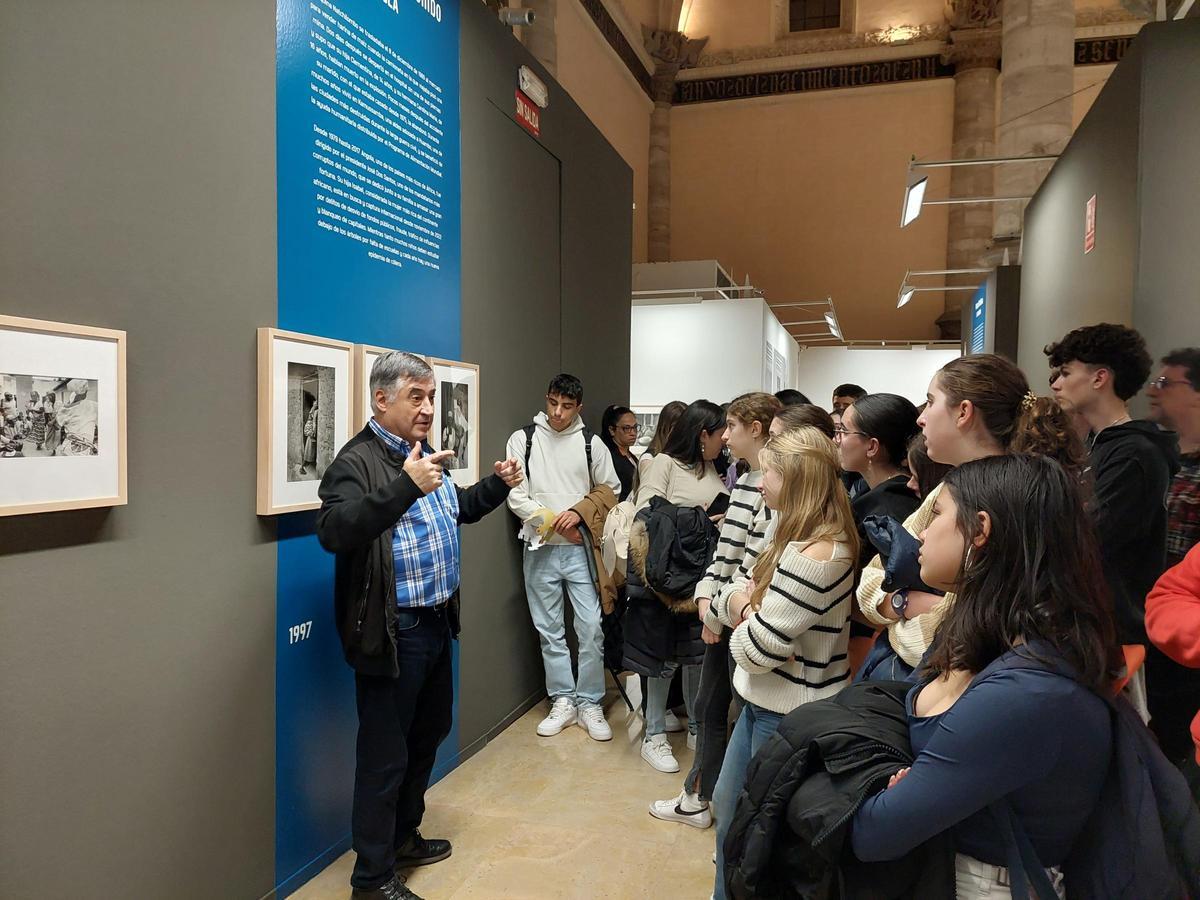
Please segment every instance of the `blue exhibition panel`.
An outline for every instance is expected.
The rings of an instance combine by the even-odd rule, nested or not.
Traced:
[[[277,78],[278,328],[454,359],[460,357],[459,32],[457,2],[446,0],[277,0]],[[281,517],[278,526],[276,653],[276,883],[279,897],[287,895],[348,848],[356,724],[353,674],[343,661],[332,613],[333,558],[318,545],[312,513]],[[454,729],[443,746],[436,772],[445,773],[457,753],[457,714]]]

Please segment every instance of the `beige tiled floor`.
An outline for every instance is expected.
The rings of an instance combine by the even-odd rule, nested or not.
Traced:
[[[642,898],[707,898],[712,891],[714,832],[656,820],[646,812],[650,801],[676,794],[692,758],[683,734],[670,735],[682,773],[669,775],[656,772],[639,758],[642,722],[612,691],[605,703],[615,739],[606,743],[593,742],[582,728],[572,727],[552,738],[538,738],[534,729],[549,707],[541,703],[429,791],[423,834],[452,840],[455,849],[449,860],[410,872],[408,885],[425,900],[532,900],[536,898],[638,900]],[[292,896],[300,900],[345,900],[354,856],[348,852]],[[633,698],[636,705],[637,681],[633,679]]]

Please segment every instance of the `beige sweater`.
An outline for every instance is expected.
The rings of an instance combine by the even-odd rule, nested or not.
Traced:
[[[785,715],[806,702],[832,697],[850,682],[848,659],[849,621],[853,591],[854,557],[848,545],[837,542],[830,560],[822,561],[803,554],[806,543],[792,542],[784,549],[762,601],[761,608],[735,627],[729,616],[729,598],[746,589],[748,581],[744,574],[733,578],[713,604],[723,625],[734,628],[730,640],[730,652],[737,665],[732,682],[739,695],[755,705]]]
[[[640,482],[636,495],[635,505],[639,510],[649,504],[651,497],[659,496],[678,506],[685,507],[701,506],[706,509],[718,495],[727,492],[725,485],[710,463],[705,463],[703,476],[698,479],[695,473],[664,453],[660,453],[651,460],[640,473]]]
[[[928,648],[945,613],[954,601],[955,595],[950,593],[931,611],[906,620],[895,621],[878,613],[878,606],[887,595],[882,588],[884,569],[880,558],[877,554],[862,571],[856,599],[860,610],[871,624],[888,627],[890,643],[900,657],[911,666],[916,666]],[[933,517],[933,507],[943,486],[939,485],[925,499],[917,510],[903,523],[906,530],[918,537],[929,525]]]

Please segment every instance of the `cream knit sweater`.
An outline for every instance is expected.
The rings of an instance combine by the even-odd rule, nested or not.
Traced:
[[[784,550],[762,600],[761,608],[735,627],[729,616],[729,598],[747,588],[748,578],[743,574],[734,577],[712,604],[721,623],[733,628],[729,647],[736,664],[733,683],[739,695],[755,705],[784,715],[806,702],[835,696],[850,680],[847,656],[854,562],[849,546],[837,541],[831,559],[823,561],[803,553],[808,543],[791,542]]]
[[[911,666],[916,666],[928,648],[943,617],[954,601],[955,595],[949,592],[936,607],[928,612],[903,621],[895,621],[879,614],[878,607],[886,595],[882,588],[884,571],[881,559],[877,554],[862,571],[857,596],[858,608],[870,623],[888,627],[890,643],[900,657]],[[917,510],[903,523],[906,530],[918,537],[929,525],[933,518],[933,507],[943,485],[938,485],[925,499]]]

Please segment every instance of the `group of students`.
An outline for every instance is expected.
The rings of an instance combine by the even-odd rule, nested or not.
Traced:
[[[1200,350],[1175,351],[1150,389],[1154,422],[1132,421],[1125,404],[1146,384],[1152,361],[1139,334],[1120,325],[1080,327],[1047,349],[1054,399],[1037,397],[1016,365],[994,354],[954,359],[934,375],[922,408],[897,395],[839,386],[832,415],[794,392],[744,394],[723,408],[704,400],[664,407],[652,443],[636,458],[637,418],[625,407],[609,407],[598,437],[581,425],[582,384],[566,375],[551,382],[545,413],[509,439],[509,456],[525,460],[525,479],[507,501],[526,527],[525,574],[531,614],[540,635],[552,707],[537,733],[550,737],[576,721],[597,741],[612,738],[602,710],[605,645],[601,612],[619,616],[625,638],[620,668],[646,676],[643,759],[660,772],[680,771],[665,733],[686,728],[695,757],[678,795],[649,804],[657,819],[716,830],[714,898],[748,881],[743,820],[770,768],[762,759],[790,752],[785,741],[831,703],[860,704],[851,680],[903,685],[906,755],[846,813],[848,857],[864,867],[904,859],[937,836],[949,836],[957,897],[1009,896],[1014,840],[1034,863],[1029,884],[1065,897],[1063,879],[1083,881],[1077,846],[1110,792],[1119,739],[1112,698],[1119,686],[1153,731],[1167,758],[1183,767],[1196,765],[1189,724],[1200,703],[1200,625],[1200,579],[1200,549],[1154,583],[1196,540],[1200,495]],[[1199,846],[1173,850],[1176,873],[1158,872],[1159,880],[1198,890]],[[605,579],[609,537],[625,525],[629,547],[623,588]],[[572,603],[579,646],[578,677],[573,676],[561,613],[564,587]],[[675,670],[680,670],[687,724],[673,722],[666,704]],[[1187,800],[1172,828],[1175,838],[1198,825]]]

